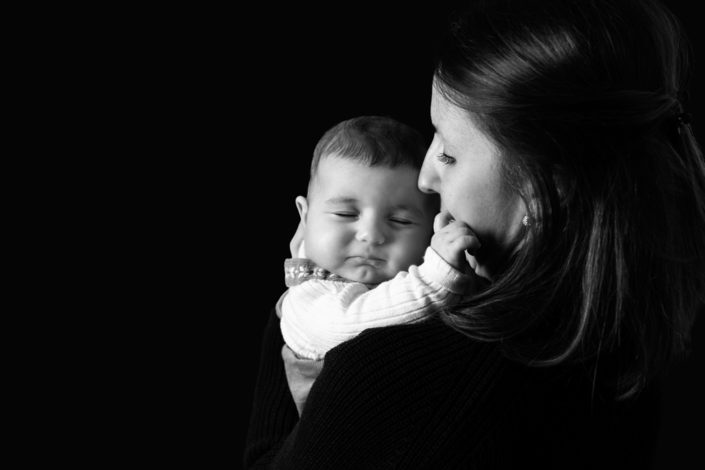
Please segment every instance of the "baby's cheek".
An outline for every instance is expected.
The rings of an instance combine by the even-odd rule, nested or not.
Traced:
[[[423,256],[425,252],[426,246],[415,245],[409,247],[404,253],[399,256],[398,261],[400,270],[408,271],[409,266],[414,265],[420,265],[423,261]]]
[[[330,271],[333,271],[339,268],[341,264],[341,256],[345,251],[345,247],[340,238],[335,232],[319,232],[311,242],[306,241],[306,249],[308,257],[321,267]]]

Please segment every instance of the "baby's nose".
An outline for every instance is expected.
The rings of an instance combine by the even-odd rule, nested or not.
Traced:
[[[355,238],[359,241],[378,245],[383,244],[386,240],[386,236],[383,228],[376,222],[361,222]]]

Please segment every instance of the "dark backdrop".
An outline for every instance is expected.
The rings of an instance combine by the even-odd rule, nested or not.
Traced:
[[[234,61],[243,84],[233,84],[235,109],[225,110],[241,121],[233,132],[236,166],[233,183],[234,205],[222,216],[234,224],[236,235],[234,277],[239,266],[247,266],[247,275],[257,280],[255,289],[251,283],[223,287],[233,294],[234,309],[221,311],[223,315],[235,314],[236,367],[225,361],[224,377],[233,377],[242,396],[236,398],[235,461],[240,462],[257,368],[260,336],[269,310],[283,290],[282,261],[288,254],[288,240],[299,222],[293,199],[306,191],[309,161],[315,143],[325,130],[341,120],[361,114],[381,114],[393,116],[422,130],[430,140],[429,111],[431,51],[447,9],[434,2],[414,7],[408,4],[399,10],[371,8],[351,4],[346,8],[316,9],[302,5],[279,7],[242,16],[242,22],[250,24],[244,37],[238,41],[244,52],[226,60]],[[705,370],[703,356],[703,318],[697,323],[693,355],[673,371],[665,383],[662,434],[657,451],[656,469],[693,468],[691,462],[697,457],[702,461],[703,386],[694,379]],[[680,16],[694,44],[695,52],[694,74],[689,107],[694,115],[694,128],[701,143],[705,144],[703,117],[705,90],[696,85],[705,79],[705,53],[703,29],[695,2],[669,1],[668,5]],[[243,309],[239,300],[254,296],[252,308]]]

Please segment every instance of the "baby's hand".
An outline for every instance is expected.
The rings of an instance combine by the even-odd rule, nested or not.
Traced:
[[[459,271],[466,272],[471,271],[465,255],[466,250],[471,254],[481,246],[479,240],[469,226],[453,219],[448,212],[443,211],[436,216],[434,220],[434,234],[431,241],[431,247],[447,262]]]
[[[304,225],[301,220],[298,225],[295,233],[290,242],[290,249],[292,258],[305,258],[304,243]]]

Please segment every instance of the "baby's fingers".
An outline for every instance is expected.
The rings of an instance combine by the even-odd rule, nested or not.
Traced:
[[[454,221],[453,217],[451,215],[448,211],[442,211],[435,216],[433,225],[433,229],[436,233],[440,231],[449,224]]]
[[[466,251],[471,254],[476,252],[481,246],[479,239],[473,234],[465,234],[467,235],[462,235],[454,239],[452,243],[461,251]]]
[[[449,243],[454,242],[454,247],[462,246],[464,250],[474,251],[480,248],[481,244],[476,235],[469,226],[461,222],[453,221],[444,227],[441,231],[436,234],[439,238],[439,241],[445,240],[445,243]]]

